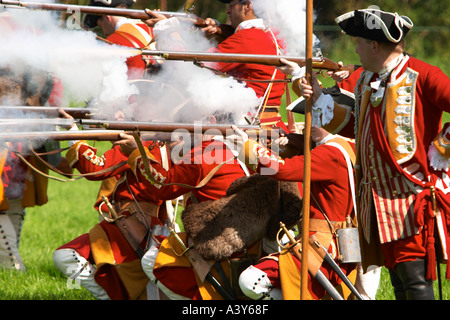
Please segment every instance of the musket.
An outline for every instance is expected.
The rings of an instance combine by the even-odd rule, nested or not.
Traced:
[[[136,130],[140,131],[165,132],[182,132],[180,130],[184,130],[190,133],[194,133],[216,135],[220,134],[225,136],[229,134],[234,134],[230,123],[229,125],[223,124],[184,123],[172,122],[145,122],[123,121],[88,120],[81,119],[77,122],[81,125],[85,125],[93,127],[99,127],[114,130],[124,130],[131,131]],[[241,130],[245,131],[250,136],[255,136],[253,135],[268,137],[279,137],[279,131],[275,128],[266,129],[256,125],[235,125]]]
[[[309,263],[307,267],[312,277],[314,277],[322,286],[332,298],[334,300],[344,300],[338,291],[320,270],[314,271],[316,270],[311,270]],[[289,251],[300,261],[302,261],[303,266],[302,255],[302,246],[298,240],[296,240],[288,230],[283,222],[280,222],[280,229],[279,234],[282,230],[289,239],[289,246],[284,246],[279,240],[277,235],[278,242],[281,247]]]
[[[25,2],[14,0],[0,0],[0,4],[12,8],[17,7],[38,10],[58,11],[73,14],[78,12],[84,14],[120,16],[133,19],[146,20],[151,18],[144,10],[134,9],[127,9],[104,7],[94,6],[61,4],[49,3]],[[174,17],[180,19],[192,22],[196,27],[206,27],[205,20],[191,13],[185,12],[157,11],[157,13],[163,15],[168,18]],[[231,34],[228,25],[216,25],[218,35],[226,37]]]
[[[0,133],[0,141],[3,142],[9,141],[11,142],[18,141],[35,140],[39,141],[48,140],[62,141],[77,140],[110,141],[116,141],[121,140],[120,134],[124,133],[130,135],[134,133],[121,130],[82,130],[80,131],[44,131],[22,132],[4,132]],[[143,132],[141,135],[142,140],[147,140],[172,141],[172,134],[164,132]]]
[[[75,119],[55,118],[46,118],[38,119],[30,118],[32,119],[27,118],[23,119],[13,119],[8,118],[4,119],[0,119],[0,131],[10,130],[16,128],[23,128],[28,130],[31,128],[42,128],[47,127],[66,126],[70,126],[75,123]]]
[[[28,106],[27,106],[0,106],[0,116],[3,118],[10,116],[15,117],[22,114],[38,114],[43,115],[48,118],[53,117],[58,117],[62,115],[58,111],[57,107]],[[99,114],[99,110],[94,108],[69,107],[67,108],[62,108],[62,110],[69,114],[74,118],[79,119],[88,119],[95,114]]]
[[[323,245],[316,240],[313,240],[314,245],[316,246],[319,251],[319,255],[324,259],[324,261],[328,263],[341,279],[347,286],[355,296],[358,300],[364,300],[364,299],[353,284],[351,282],[348,277],[347,277],[339,266],[334,260]]]
[[[151,50],[141,50],[141,54],[144,56],[160,57],[167,60],[203,62],[241,63],[266,65],[271,66],[283,66],[283,63],[279,60],[284,59],[295,62],[301,67],[306,65],[306,59],[302,57],[279,55],[249,54],[231,53],[196,52],[191,52]],[[355,69],[355,65],[347,65],[342,67],[336,62],[324,57],[316,57],[312,59],[312,64],[314,69],[338,71],[346,70],[352,73]],[[143,58],[147,60],[152,58]]]

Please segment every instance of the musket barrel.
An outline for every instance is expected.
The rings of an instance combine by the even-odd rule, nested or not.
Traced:
[[[122,133],[132,134],[133,133],[120,130],[83,130],[81,131],[46,131],[24,132],[18,132],[0,133],[0,141],[3,142],[8,141],[12,142],[16,141],[35,140],[41,141],[50,140],[60,141],[77,140],[111,141],[116,141],[121,140],[120,135]],[[172,137],[171,133],[159,132],[143,132],[140,137],[144,140],[156,140],[171,141]]]
[[[52,11],[69,12],[73,13],[78,12],[86,14],[119,16],[144,20],[149,19],[149,17],[144,10],[130,9],[125,9],[104,7],[80,5],[70,5],[51,3],[25,2],[14,0],[0,0],[0,4],[11,7],[21,7],[31,9],[49,10]],[[202,19],[199,18],[193,14],[180,12],[158,11],[158,14],[161,14],[169,18],[172,17],[187,18],[197,22]]]
[[[32,114],[36,114],[45,115],[46,118],[51,117],[56,117],[60,116],[60,114],[57,107],[28,106],[0,106],[0,114],[1,118],[16,117],[19,115]],[[69,107],[67,108],[62,108],[65,112],[69,114],[73,117],[79,119],[88,119],[94,114],[98,113],[100,111],[97,109],[77,107]]]
[[[152,50],[141,50],[143,56],[156,56],[168,60],[210,62],[235,63],[242,63],[257,64],[273,66],[283,66],[281,59],[292,61],[296,63],[300,66],[305,66],[306,62],[306,59],[302,57],[279,55],[250,54],[230,53],[197,52],[186,51],[186,52]],[[340,70],[348,70],[353,72],[353,66],[340,67],[337,63],[329,59],[322,57],[312,58],[313,68],[337,71]]]
[[[93,120],[81,120],[78,122],[82,125],[86,125],[96,127],[101,127],[113,130],[126,130],[130,131],[137,130],[142,131],[165,132],[175,132],[183,130],[193,133],[217,135],[219,133],[223,135],[233,134],[233,130],[230,123],[229,125],[223,124],[204,124],[200,123],[196,124],[186,123],[156,122],[111,121]],[[261,131],[261,127],[257,125],[237,125],[238,128],[251,134]],[[266,130],[268,138],[272,136],[276,130]]]
[[[158,56],[168,60],[195,61],[213,62],[236,63],[250,63],[274,66],[279,66],[283,65],[280,61],[281,57],[295,62],[302,66],[306,63],[304,58],[289,56],[250,54],[228,53],[197,52],[190,52],[188,51],[184,52],[168,51],[146,50],[142,50],[142,55],[154,56]],[[316,61],[319,62],[319,57]]]
[[[38,127],[61,126],[70,126],[75,123],[75,119],[53,118],[45,118],[41,119],[0,119],[0,128],[2,131],[9,128],[20,128],[24,127],[28,129],[35,127],[40,128]]]

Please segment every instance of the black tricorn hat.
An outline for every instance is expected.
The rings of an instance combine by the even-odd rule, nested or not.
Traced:
[[[118,6],[124,3],[127,7],[131,7],[135,2],[135,0],[90,0],[89,6],[109,7],[113,8]],[[97,21],[101,16],[99,15],[87,14],[84,19],[83,24],[86,28],[90,29],[96,27],[97,25]]]
[[[377,9],[366,9],[362,10],[357,10],[341,15],[335,20],[345,34],[356,37],[360,37],[381,42],[388,42],[397,43],[402,40],[413,26],[411,19],[405,16],[400,16],[396,13],[385,12]]]

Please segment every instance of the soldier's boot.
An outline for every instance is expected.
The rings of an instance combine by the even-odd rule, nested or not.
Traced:
[[[400,263],[395,266],[395,273],[398,277],[401,282],[404,289],[404,297],[408,300],[434,300],[433,281],[425,279],[426,269],[426,264],[424,260],[417,260],[413,261],[404,262]]]
[[[12,222],[9,216],[5,213],[1,213],[0,216],[0,267],[11,269],[14,269],[22,271],[26,271],[26,268],[22,261],[22,259],[18,250],[18,239],[16,231]]]
[[[397,300],[406,300],[406,293],[405,289],[401,280],[393,269],[389,269],[390,276],[392,287],[393,285],[395,298]]]
[[[65,275],[68,277],[68,285],[71,286],[81,285],[92,294],[96,298],[100,300],[108,300],[110,299],[107,293],[94,279],[94,275],[96,268],[76,251],[72,249],[59,249],[53,252],[53,258],[55,266]]]

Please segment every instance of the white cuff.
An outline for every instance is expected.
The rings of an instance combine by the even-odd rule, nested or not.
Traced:
[[[294,81],[301,78],[305,76],[306,72],[306,68],[304,67],[300,67],[298,64],[297,66],[292,73],[292,81]]]
[[[449,168],[450,163],[450,159],[447,158],[441,155],[436,148],[433,142],[432,142],[429,147],[427,155],[430,162],[430,164],[434,170],[447,172]]]
[[[80,140],[70,140],[68,141],[69,147],[72,147],[75,143],[79,141]],[[76,126],[71,127],[68,131],[79,131],[79,130],[78,126],[74,125]]]
[[[330,134],[329,134],[320,141],[316,143],[317,146],[320,145],[324,144],[336,137],[336,135]]]

